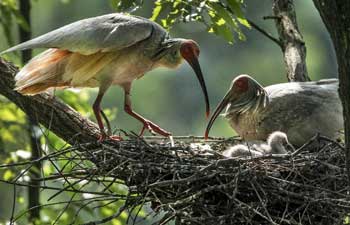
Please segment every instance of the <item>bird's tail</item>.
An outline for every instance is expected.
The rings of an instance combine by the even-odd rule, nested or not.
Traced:
[[[64,66],[72,52],[66,50],[54,49],[48,49],[35,57],[27,64],[23,67],[21,71],[15,76],[16,86],[15,90],[25,95],[34,95],[45,91],[49,88],[54,87],[62,87],[67,86],[66,82],[62,81],[62,75],[66,67]]]

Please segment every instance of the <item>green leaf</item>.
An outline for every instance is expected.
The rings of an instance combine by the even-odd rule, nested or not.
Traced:
[[[17,1],[15,0],[1,0],[0,3],[2,5],[9,8],[16,9],[17,7]]]
[[[225,8],[221,6],[221,5],[217,3],[213,3],[212,5],[211,3],[212,8],[216,11],[216,14],[226,21],[231,27],[236,29],[238,28],[238,24],[234,21],[232,17]]]
[[[215,33],[225,38],[225,39],[228,43],[233,44],[234,42],[234,37],[232,32],[230,28],[226,25],[221,25],[219,26],[214,26],[213,28]]]
[[[224,19],[220,17],[215,13],[211,12],[210,14],[211,22],[211,26],[208,32],[210,33],[212,32],[222,37],[231,44],[235,43],[234,42],[234,38],[233,33],[229,26],[227,26],[227,24]]]
[[[162,5],[160,4],[156,6],[153,10],[151,19],[152,21],[156,21],[159,16],[161,11],[162,11]]]
[[[117,11],[119,10],[119,6],[120,0],[110,0],[109,2],[112,8]]]
[[[243,1],[231,0],[227,0],[227,2],[230,8],[234,13],[237,18],[238,22],[243,25],[249,28],[251,28],[250,24],[249,23],[246,19],[241,9],[241,4],[242,6]]]
[[[231,44],[233,44],[234,40],[234,36],[232,30],[233,29],[239,32],[240,32],[238,26],[228,12],[219,4],[215,2],[209,4],[210,9],[208,13],[210,17],[212,22],[212,26],[209,32],[213,32],[218,35],[222,37]]]
[[[182,0],[175,0],[173,4],[173,8],[178,8],[179,6],[182,2]]]
[[[10,170],[6,170],[3,176],[3,178],[5,181],[9,181],[11,179],[15,176],[13,172]]]
[[[122,12],[133,11],[139,8],[143,3],[143,1],[141,0],[109,0],[110,4],[113,9],[119,12]]]

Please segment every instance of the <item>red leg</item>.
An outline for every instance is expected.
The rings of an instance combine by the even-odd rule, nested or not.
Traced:
[[[95,115],[98,125],[100,129],[101,135],[99,138],[99,141],[102,141],[106,139],[110,139],[119,141],[123,139],[122,138],[118,136],[111,136],[107,135],[104,129],[104,127],[101,116],[101,110],[102,110],[100,106],[102,98],[103,98],[104,92],[102,92],[100,91],[96,98],[95,102],[93,104],[93,111]]]
[[[112,131],[110,123],[106,115],[102,109],[101,108],[100,113],[101,115],[104,120],[105,123],[107,127],[107,133],[110,137],[112,135]]]
[[[95,115],[98,125],[100,129],[101,135],[103,136],[107,135],[106,134],[104,130],[104,127],[101,117],[100,113],[101,109],[100,104],[103,96],[104,95],[99,93],[96,98],[94,103],[93,104],[93,111]]]
[[[138,120],[143,123],[143,127],[140,133],[140,136],[142,136],[145,130],[146,129],[150,131],[153,134],[157,133],[163,136],[167,136],[165,137],[171,136],[171,133],[168,132],[160,127],[149,120],[146,119],[137,113],[132,110],[130,95],[129,93],[130,89],[130,84],[124,86],[125,93],[124,110],[130,115]]]

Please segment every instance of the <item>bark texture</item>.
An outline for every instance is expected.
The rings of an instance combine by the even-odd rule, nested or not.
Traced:
[[[274,18],[278,32],[284,59],[285,65],[286,63],[287,77],[288,81],[308,81],[310,80],[307,69],[306,62],[306,48],[305,43],[301,34],[298,28],[296,17],[295,8],[292,0],[274,0],[273,7]]]
[[[346,165],[348,173],[349,185],[350,183],[350,12],[350,1],[338,0],[313,0],[313,1],[321,16],[331,37],[336,53],[337,60],[338,64],[339,84],[339,94],[342,102],[343,108],[343,112],[344,118],[346,154]]]
[[[14,103],[20,108],[35,122],[40,123],[70,144],[82,143],[94,141],[98,140],[99,130],[96,124],[85,118],[69,106],[55,97],[45,93],[33,96],[24,96],[13,90],[14,86],[14,75],[19,71],[16,67],[0,58],[0,94],[4,96]]]

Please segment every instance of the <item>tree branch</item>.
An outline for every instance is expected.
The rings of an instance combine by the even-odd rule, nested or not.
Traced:
[[[40,123],[53,132],[58,136],[70,144],[90,142],[98,140],[99,131],[97,125],[89,120],[83,117],[77,112],[69,106],[58,99],[46,93],[33,96],[24,96],[13,90],[14,86],[14,75],[19,71],[16,67],[0,58],[0,94],[4,96],[14,103],[36,122]]]
[[[279,46],[282,48],[283,48],[282,42],[276,38],[272,36],[273,35],[269,33],[259,26],[254,22],[248,19],[247,20],[251,26],[262,34],[269,39],[274,42]]]
[[[296,19],[296,15],[294,5],[292,0],[274,0],[273,7],[273,11],[275,19],[276,26],[278,31],[280,41],[282,44],[282,49],[287,70],[287,79],[290,81],[309,81],[310,79],[308,75],[306,63],[306,48],[301,34],[298,28]]]

